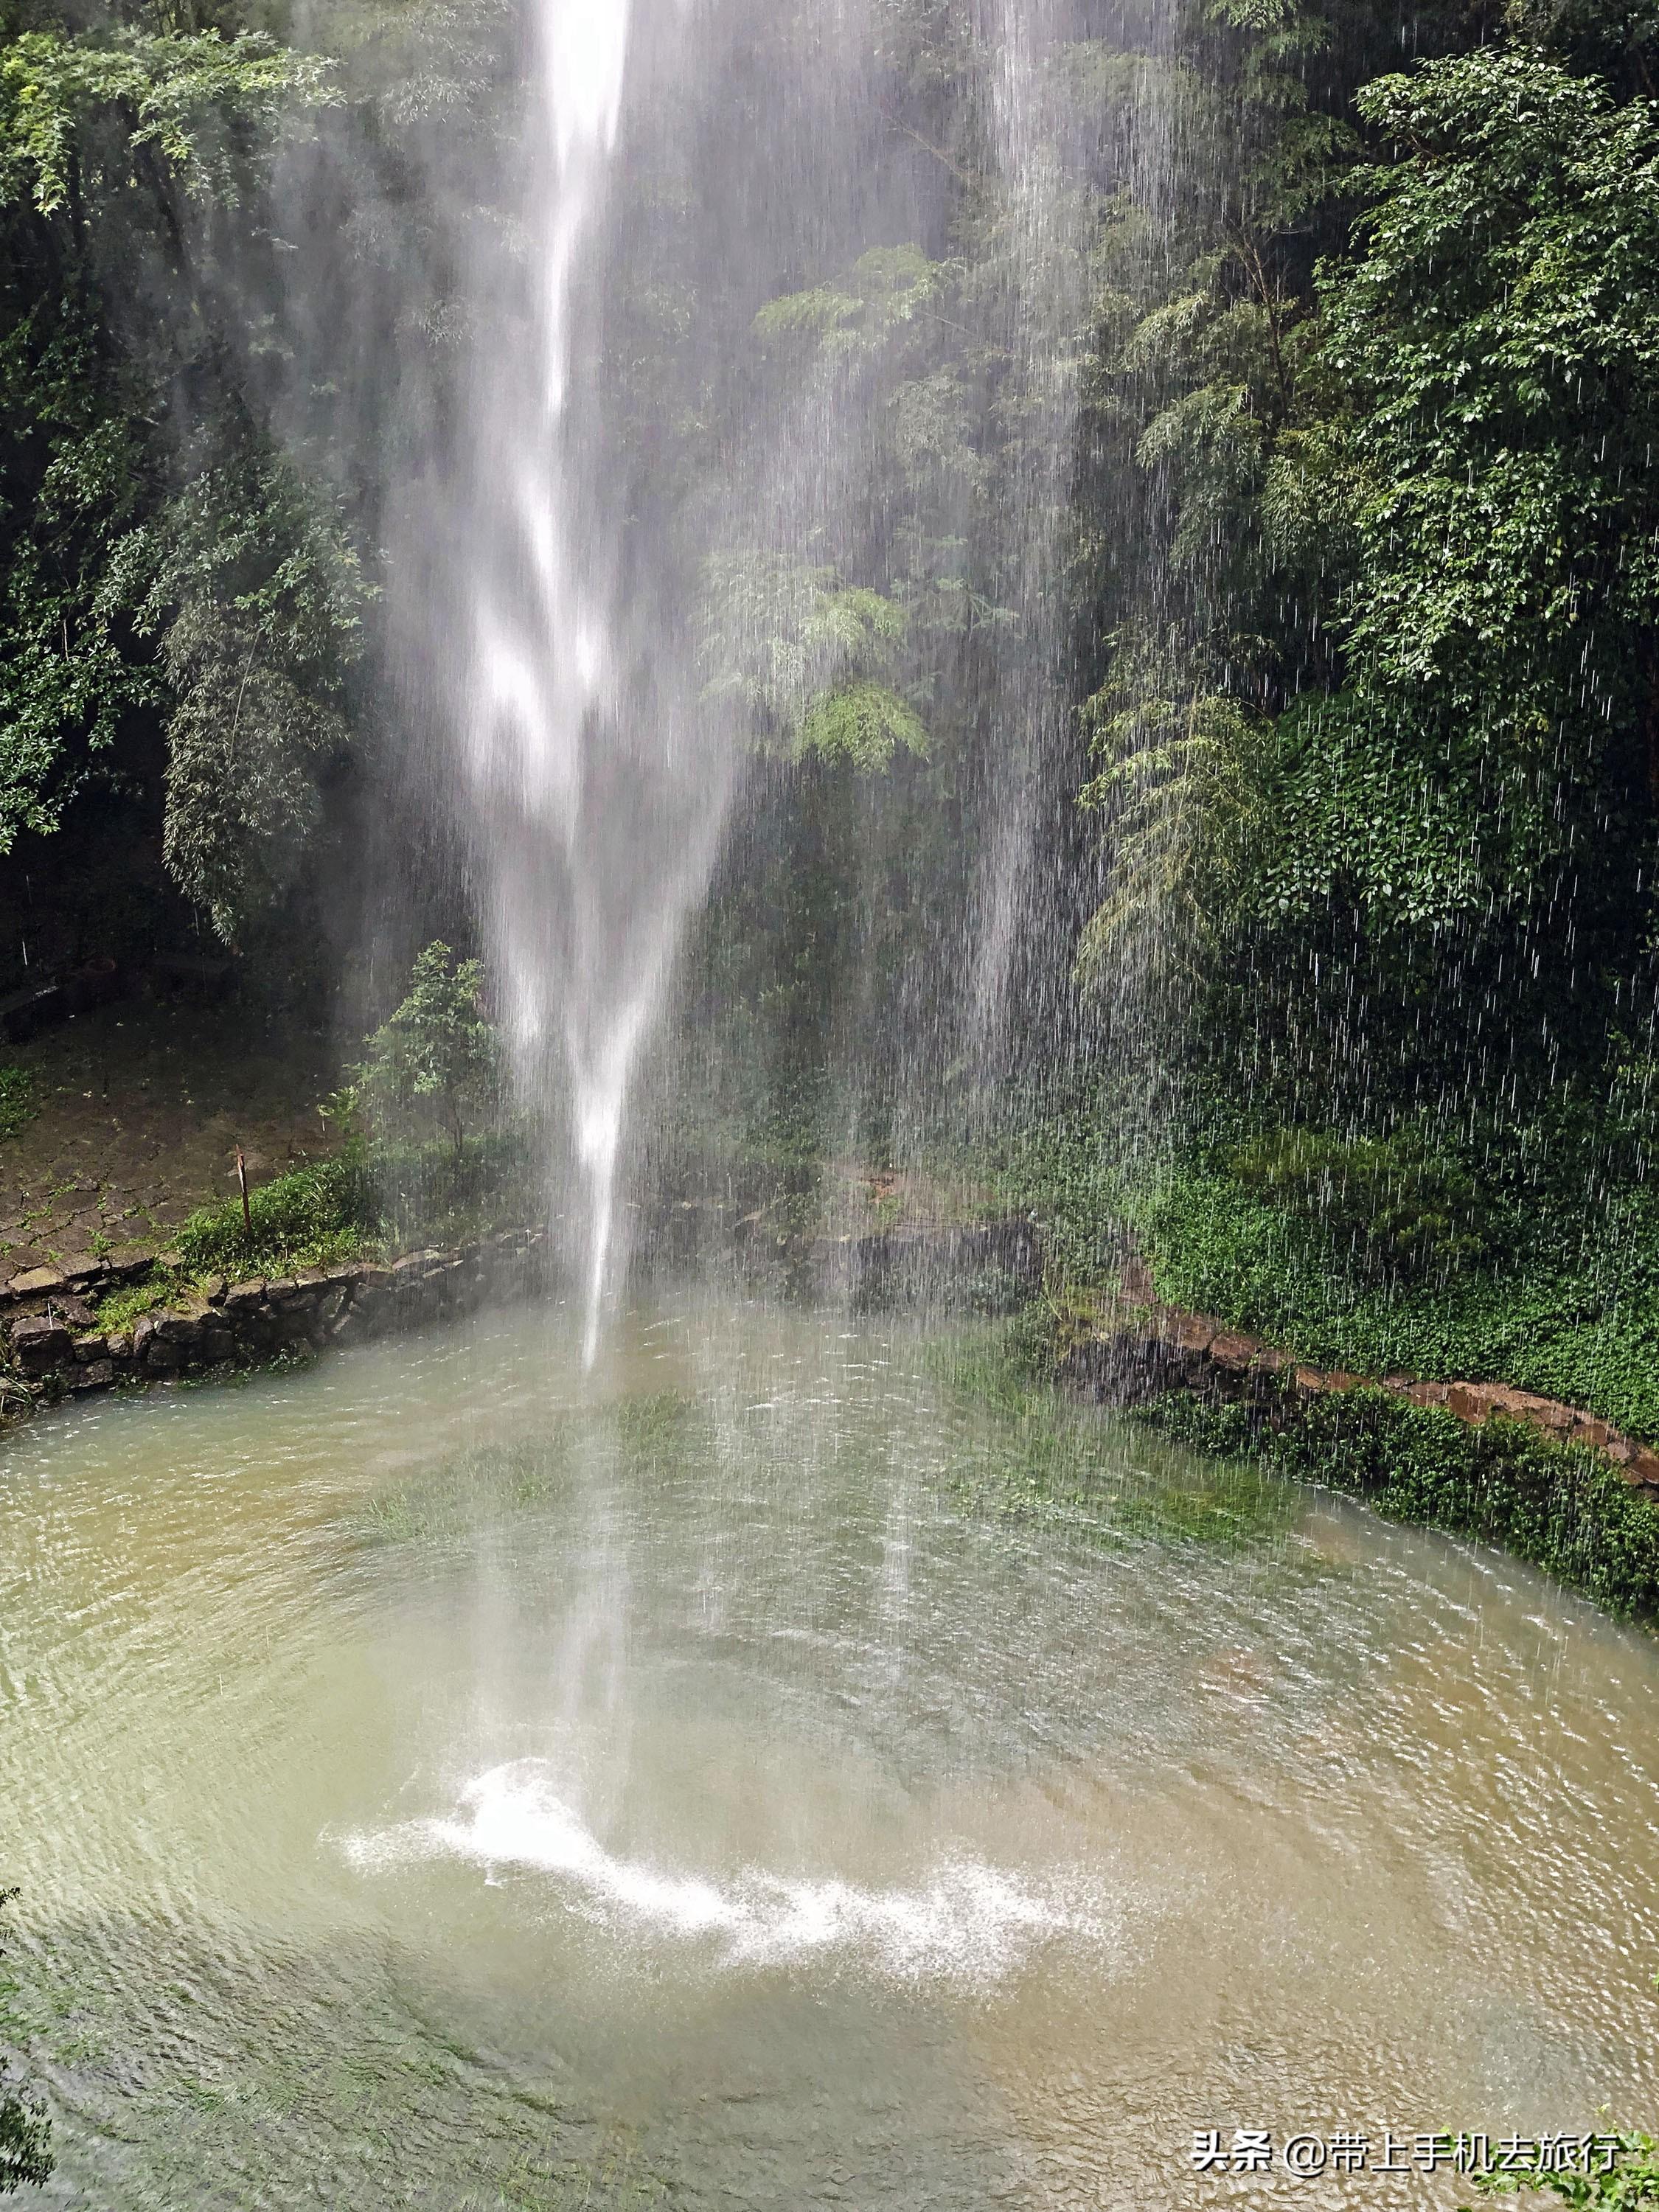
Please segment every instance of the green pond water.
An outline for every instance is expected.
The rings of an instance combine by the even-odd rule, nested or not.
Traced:
[[[1583,2129],[1659,2118],[1659,1649],[1498,1554],[1384,1523],[1346,1501],[1194,1461],[1101,1413],[963,1388],[994,1370],[993,1347],[844,1317],[690,1298],[631,1313],[586,1380],[568,1312],[525,1310],[231,1389],[176,1389],[48,1418],[7,1443],[0,1483],[0,1878],[22,1883],[12,2033],[52,2094],[60,2166],[46,2202],[105,2212],[229,2207],[1138,2208],[1256,2202],[1454,2204],[1468,2196],[1444,2174],[1198,2177],[1188,2156],[1196,2128],[1382,2131]]]

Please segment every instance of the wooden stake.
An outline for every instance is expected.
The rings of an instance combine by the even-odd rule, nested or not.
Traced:
[[[244,1153],[240,1143],[236,1148],[236,1170],[240,1186],[246,1245],[252,1247],[252,1237],[249,1191]]]

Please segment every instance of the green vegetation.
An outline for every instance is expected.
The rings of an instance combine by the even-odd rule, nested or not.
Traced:
[[[1181,1393],[1161,1401],[1147,1415],[1164,1432],[1206,1451],[1252,1461],[1279,1474],[1356,1493],[1389,1517],[1455,1531],[1503,1547],[1554,1574],[1613,1613],[1651,1620],[1659,1614],[1659,1505],[1637,1496],[1616,1469],[1597,1454],[1547,1442],[1528,1425],[1498,1417],[1473,1427],[1443,1412],[1413,1406],[1379,1390],[1357,1389],[1298,1402],[1288,1395],[1266,1407],[1211,1406]]]
[[[34,1117],[39,1109],[31,1078],[27,1070],[12,1065],[0,1065],[0,1140],[14,1134]]]
[[[345,739],[341,682],[354,653],[364,588],[332,499],[277,451],[238,343],[233,268],[270,252],[265,185],[286,117],[333,100],[326,61],[287,50],[254,24],[183,28],[114,17],[64,17],[50,8],[10,11],[0,37],[0,589],[8,644],[0,661],[0,854],[22,833],[50,834],[87,792],[155,793],[173,878],[228,939],[257,912],[287,896],[295,858],[320,821],[322,786]],[[191,387],[191,421],[178,425],[173,410],[181,380]]]
[[[1572,2207],[1603,2208],[1605,2212],[1627,2212],[1627,2208],[1659,2203],[1659,2147],[1648,2135],[1624,2134],[1613,2138],[1605,2170],[1585,2173],[1547,2171],[1541,2159],[1530,2172],[1479,2177],[1474,2185],[1484,2197],[1527,2193],[1553,2196]],[[1474,2212],[1474,2208],[1464,2207],[1462,2212]]]
[[[337,1157],[305,1165],[253,1189],[250,1196],[251,1235],[238,1200],[195,1212],[177,1233],[174,1243],[191,1276],[281,1273],[300,1265],[328,1265],[355,1255],[381,1223],[372,1175],[362,1146],[349,1146]]]
[[[430,1136],[434,1127],[448,1133],[458,1158],[465,1150],[468,1125],[499,1112],[502,1082],[499,1040],[481,1005],[484,971],[478,959],[457,960],[448,945],[435,940],[416,957],[407,997],[368,1041],[350,1090],[342,1094],[337,1110],[343,1118],[366,1114],[383,1139]]]
[[[1659,111],[1649,94],[1653,24],[1615,8],[1510,9],[1497,39],[1431,13],[1411,67],[1389,66],[1356,15],[1288,3],[1267,10],[1217,8],[1188,52],[1244,178],[1243,216],[1207,228],[1194,204],[1186,278],[1123,325],[1109,388],[1140,422],[1137,458],[1175,501],[1170,593],[1156,622],[1128,607],[1107,633],[1105,678],[1083,714],[1098,771],[1084,792],[1109,861],[1106,896],[1084,936],[1082,966],[1109,1021],[1165,1066],[1160,1121],[1095,1090],[1066,1123],[1026,1132],[1008,1184],[1050,1222],[1060,1273],[1086,1288],[1110,1278],[1115,1254],[1091,1217],[1104,1213],[1139,1246],[1160,1295],[1267,1335],[1312,1363],[1366,1373],[1504,1381],[1595,1410],[1644,1438],[1659,1438],[1659,1224],[1647,1178],[1656,1151],[1656,622],[1659,604],[1650,451],[1659,413]]]
[[[1001,1203],[1035,1216],[1045,1234],[1056,1305],[1079,1304],[1115,1286],[1126,1239],[1147,1262],[1155,1291],[1169,1302],[1264,1335],[1310,1364],[1365,1375],[1506,1382],[1595,1412],[1642,1440],[1659,1441],[1659,1203],[1634,1171],[1617,1181],[1618,1163],[1636,1157],[1642,1132],[1610,1129],[1607,1116],[1569,1109],[1451,1144],[1419,1121],[1382,1139],[1256,1124],[1237,1109],[1213,1111],[1205,1133],[1126,1163],[1109,1103],[1025,1125],[994,1155],[992,1183]]]
[[[53,2170],[54,2161],[50,2148],[51,2124],[43,2103],[17,2084],[0,2054],[0,2195],[15,2193],[21,2187],[44,2185]],[[0,2045],[7,2039],[11,2022],[9,2006],[15,1985],[3,1975],[4,1950],[0,1948]],[[0,1922],[19,1893],[14,1888],[0,1888]]]
[[[173,1237],[177,1257],[101,1300],[98,1316],[104,1329],[122,1328],[214,1276],[276,1275],[410,1248],[420,1243],[450,1243],[520,1219],[526,1143],[524,1129],[503,1116],[496,1034],[479,1007],[481,970],[477,961],[455,962],[448,946],[434,943],[416,957],[407,995],[389,1020],[368,1038],[354,1085],[328,1101],[325,1110],[343,1135],[337,1151],[250,1188],[246,1212],[240,1196],[192,1212]],[[495,1123],[468,1133],[466,1120],[474,1115]]]
[[[1310,1364],[1377,1376],[1398,1372],[1428,1380],[1500,1380],[1595,1412],[1644,1440],[1659,1441],[1659,1225],[1643,1193],[1587,1219],[1581,1207],[1526,1207],[1523,1193],[1483,1218],[1480,1250],[1455,1249],[1424,1273],[1378,1275],[1376,1256],[1382,1232],[1273,1201],[1235,1170],[1200,1162],[1174,1170],[1144,1201],[1139,1217],[1157,1288],[1172,1302],[1263,1333]]]

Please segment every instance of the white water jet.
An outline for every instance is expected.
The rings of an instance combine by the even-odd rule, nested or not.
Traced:
[[[457,810],[521,1097],[549,1122],[548,1207],[566,1218],[590,1365],[624,1263],[629,1117],[690,922],[706,900],[748,747],[799,741],[747,722],[745,655],[786,668],[805,648],[759,622],[719,659],[718,574],[826,577],[908,604],[935,589],[896,569],[871,429],[918,385],[896,356],[868,386],[829,344],[793,354],[786,373],[749,326],[757,307],[891,250],[938,256],[948,237],[942,167],[910,131],[881,139],[868,69],[877,25],[862,0],[822,0],[775,33],[759,0],[526,0],[521,106],[512,138],[478,163],[492,181],[459,231],[471,362],[462,428],[416,500],[409,601],[429,635],[404,637],[410,667],[432,665],[447,743],[439,797]],[[1033,434],[996,519],[951,508],[968,553],[939,552],[950,592],[982,569],[1008,623],[974,676],[993,708],[957,768],[969,810],[968,910],[905,953],[916,1001],[895,1011],[876,968],[853,983],[857,1017],[835,1048],[851,1125],[870,1046],[992,1066],[1044,907],[1032,883],[1055,714],[1053,538],[1070,477],[1083,204],[1063,179],[1051,62],[1070,30],[1076,0],[994,0],[969,50],[985,90],[987,173],[1002,204],[1000,284],[984,331]],[[742,88],[757,52],[774,70],[758,109]],[[868,879],[894,866],[873,812]]]
[[[529,23],[531,93],[524,114],[515,252],[489,258],[473,327],[489,340],[475,368],[476,439],[465,590],[470,594],[461,746],[474,855],[519,1083],[533,1104],[562,1092],[580,1200],[584,1360],[594,1361],[615,1259],[617,1179],[630,1087],[674,959],[684,920],[705,886],[725,808],[730,775],[720,747],[701,742],[685,672],[661,653],[621,578],[620,527],[606,486],[613,438],[594,343],[576,335],[617,159],[633,27],[631,0],[538,0]]]

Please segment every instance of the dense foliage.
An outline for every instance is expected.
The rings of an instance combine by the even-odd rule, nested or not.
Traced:
[[[246,286],[270,219],[264,197],[276,140],[289,115],[330,97],[325,63],[292,52],[255,27],[180,28],[108,19],[86,27],[47,14],[10,21],[0,46],[0,603],[6,609],[0,672],[0,852],[57,829],[90,787],[125,802],[134,837],[158,820],[172,876],[226,938],[292,884],[302,846],[321,821],[321,786],[346,740],[339,702],[363,598],[357,562],[328,495],[304,481],[258,407],[247,357]]]
[[[1378,1390],[1361,1389],[1284,1406],[1277,1418],[1264,1418],[1264,1409],[1234,1404],[1212,1407],[1182,1394],[1159,1403],[1150,1415],[1165,1432],[1204,1450],[1260,1461],[1277,1473],[1358,1493],[1388,1516],[1468,1534],[1534,1563],[1617,1613],[1651,1619],[1659,1583],[1659,1505],[1638,1496],[1599,1455],[1553,1444],[1523,1423],[1496,1417],[1474,1428],[1435,1409],[1420,1408]]]

